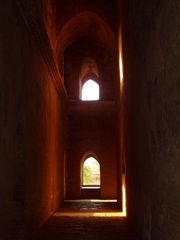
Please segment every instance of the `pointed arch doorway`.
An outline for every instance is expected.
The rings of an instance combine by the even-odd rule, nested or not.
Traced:
[[[96,82],[91,79],[90,79],[88,80],[84,83],[84,84],[82,88],[82,100],[85,101],[91,101],[95,100],[93,101],[99,100],[99,86]]]
[[[81,167],[81,197],[84,198],[100,198],[101,179],[100,166],[100,164],[98,160],[93,156],[89,156],[84,159],[83,159]]]

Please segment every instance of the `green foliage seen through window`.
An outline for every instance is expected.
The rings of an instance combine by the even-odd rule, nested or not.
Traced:
[[[86,159],[83,165],[83,185],[95,185],[99,186],[100,184],[100,166],[98,162],[95,158],[91,157],[90,157]]]

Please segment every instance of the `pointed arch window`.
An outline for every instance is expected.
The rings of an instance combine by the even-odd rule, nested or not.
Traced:
[[[82,186],[89,186],[100,187],[100,165],[98,161],[93,157],[88,157],[84,162],[82,168]]]
[[[82,100],[87,101],[99,100],[99,84],[98,84],[94,81],[92,79],[88,79],[90,80],[87,80],[84,84],[82,88]]]

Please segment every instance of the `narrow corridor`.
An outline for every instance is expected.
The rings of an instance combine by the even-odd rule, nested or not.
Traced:
[[[86,200],[84,201],[78,200],[76,201],[66,201],[61,209],[52,216],[44,225],[40,230],[37,235],[33,240],[45,240],[50,239],[55,240],[59,239],[66,240],[82,240],[99,239],[104,240],[109,239],[114,240],[118,239],[125,240],[136,240],[138,239],[133,231],[128,224],[127,218],[119,216],[121,215],[117,206],[117,202],[113,201],[108,202],[104,201],[92,200]]]
[[[0,240],[109,240],[180,240],[180,0],[35,0],[2,0],[0,10],[0,216]],[[64,199],[118,199],[118,204],[114,201],[66,200]],[[122,205],[123,213],[117,208]]]

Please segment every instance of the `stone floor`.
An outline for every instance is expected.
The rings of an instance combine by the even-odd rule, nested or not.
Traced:
[[[94,240],[136,240],[138,239],[128,225],[127,217],[122,217],[117,205],[117,202],[86,201],[82,201],[66,201],[63,206],[60,210],[53,215],[44,225],[40,230],[37,235],[33,240],[89,240],[93,239]]]

